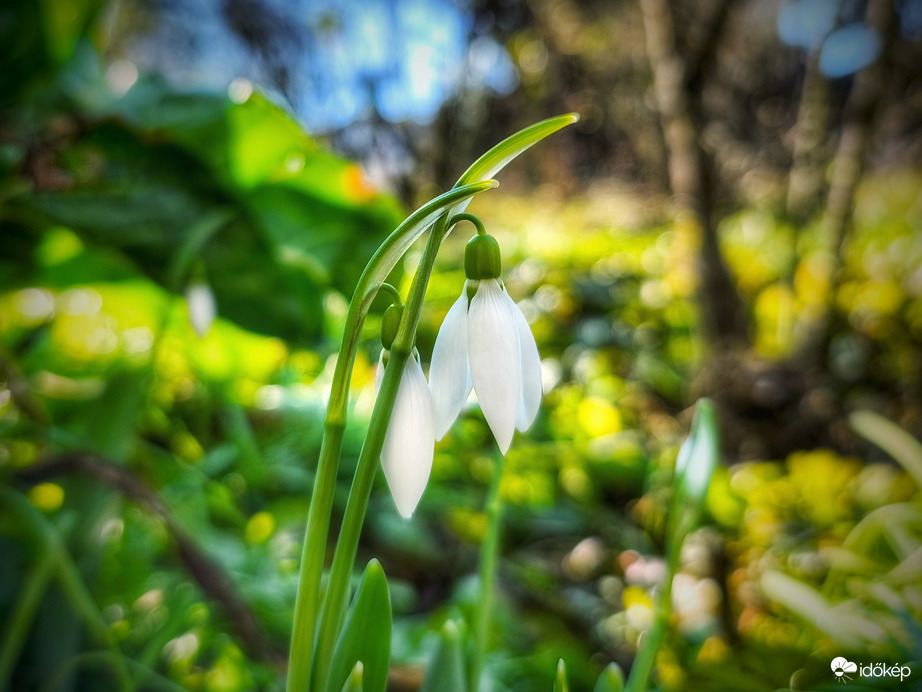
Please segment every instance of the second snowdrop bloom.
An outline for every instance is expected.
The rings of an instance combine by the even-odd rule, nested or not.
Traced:
[[[405,518],[410,518],[415,510],[427,485],[433,463],[434,443],[433,409],[428,384],[415,354],[408,358],[404,367],[381,452],[381,463],[387,483],[399,513]],[[382,350],[376,374],[376,392],[380,387],[386,361]],[[390,347],[390,340],[385,340],[386,345]]]
[[[485,234],[478,234],[468,244],[465,256],[466,283],[462,294],[447,314],[436,340],[431,361],[429,383],[432,394],[436,439],[441,439],[450,428],[473,389],[486,419],[503,454],[508,451],[515,429],[526,431],[536,418],[542,394],[540,357],[525,317],[508,295],[500,279],[500,255],[495,239]]]

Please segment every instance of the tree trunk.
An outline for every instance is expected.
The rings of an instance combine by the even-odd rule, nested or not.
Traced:
[[[721,251],[712,210],[711,162],[701,146],[700,85],[703,65],[707,59],[699,57],[690,73],[688,62],[677,52],[672,10],[667,0],[640,0],[646,35],[647,52],[653,74],[654,93],[667,148],[669,179],[677,208],[677,222],[692,224],[699,236],[700,242],[697,261],[699,276],[698,296],[704,337],[714,352],[721,352],[748,345],[748,323],[743,306]],[[711,55],[727,8],[728,0],[722,0],[711,26],[714,30],[699,49],[701,56]]]

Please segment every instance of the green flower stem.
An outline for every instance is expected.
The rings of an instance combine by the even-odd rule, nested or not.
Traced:
[[[466,212],[462,212],[451,217],[449,225],[452,227],[459,222],[465,220],[470,222],[475,226],[477,234],[482,236],[486,234],[485,227],[478,217],[472,214]]]
[[[356,287],[347,315],[342,343],[335,367],[325,422],[325,432],[321,448],[308,516],[298,584],[286,689],[290,692],[306,692],[309,688],[320,597],[320,587],[333,499],[346,420],[350,378],[365,316],[381,285],[406,251],[429,226],[455,206],[478,193],[496,186],[495,181],[483,181],[450,190],[421,208],[405,220],[385,241],[368,263]]]
[[[57,532],[44,516],[21,494],[7,487],[0,486],[0,504],[19,515],[35,538],[41,549],[52,563],[61,588],[75,611],[81,618],[88,631],[110,650],[115,657],[114,669],[121,690],[134,690],[134,685],[127,667],[116,644],[78,570]],[[40,566],[44,562],[45,558],[41,559]]]
[[[17,603],[6,625],[0,647],[0,690],[9,689],[9,678],[30,630],[35,614],[55,570],[55,557],[52,551],[44,550],[36,564],[29,573]]]
[[[496,573],[498,564],[502,514],[502,501],[500,490],[504,463],[504,457],[500,454],[496,454],[491,482],[485,506],[486,520],[486,530],[480,553],[480,597],[476,613],[475,648],[469,673],[470,692],[477,692],[481,672],[487,648],[489,629],[495,592]]]
[[[388,237],[369,262],[357,285],[348,311],[340,353],[336,363],[326,421],[325,438],[321,450],[310,507],[296,600],[295,620],[290,651],[287,688],[288,692],[305,692],[309,690],[321,577],[336,477],[346,416],[349,381],[364,318],[377,292],[377,286],[384,282],[402,256],[424,231],[451,210],[462,212],[472,196],[498,185],[491,178],[515,157],[545,137],[577,121],[578,115],[568,114],[539,122],[505,139],[473,163],[453,188],[421,208],[406,220]],[[407,338],[402,325],[409,323],[405,315],[397,341]],[[398,359],[399,367],[406,361]]]
[[[625,686],[625,692],[646,692],[649,678],[655,663],[656,655],[665,637],[672,608],[672,590],[674,578],[677,572],[682,541],[670,539],[667,545],[666,571],[663,584],[654,606],[654,621],[649,631],[644,634],[639,651],[631,668],[630,674]]]
[[[444,217],[437,222],[430,235],[412,284],[398,331],[390,350],[390,354],[369,424],[348,498],[341,530],[334,555],[328,588],[324,602],[315,660],[319,662],[330,660],[344,616],[349,584],[359,540],[378,463],[405,364],[413,349],[423,302],[437,253],[448,228]],[[313,689],[318,692],[326,689],[329,671],[326,666],[319,665],[315,668]]]

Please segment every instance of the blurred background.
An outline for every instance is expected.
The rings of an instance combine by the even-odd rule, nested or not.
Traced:
[[[0,9],[0,411],[0,686],[13,690],[115,690],[107,656],[119,649],[137,670],[155,671],[144,687],[224,692],[282,689],[301,544],[332,368],[352,287],[375,248],[408,212],[450,187],[474,159],[506,135],[545,117],[576,110],[582,121],[539,144],[499,175],[501,186],[471,204],[503,249],[505,284],[531,323],[543,360],[545,399],[536,425],[512,444],[501,489],[506,506],[496,614],[485,672],[496,690],[551,690],[557,658],[567,660],[573,691],[588,690],[609,660],[629,668],[663,570],[663,534],[675,458],[698,396],[715,399],[725,449],[708,497],[705,525],[687,541],[675,585],[673,627],[655,666],[662,690],[832,689],[831,658],[904,664],[922,659],[922,82],[922,0],[341,0],[111,0],[8,0]],[[379,476],[358,559],[380,558],[391,584],[395,623],[390,690],[416,690],[444,619],[472,615],[493,443],[475,404],[437,446],[432,479],[412,522],[401,520]],[[372,404],[381,312],[371,314],[353,378],[353,405],[334,511],[336,527]],[[425,364],[443,316],[462,289],[463,226],[446,241],[430,286],[417,343]],[[405,291],[420,255],[414,248],[392,278]]]

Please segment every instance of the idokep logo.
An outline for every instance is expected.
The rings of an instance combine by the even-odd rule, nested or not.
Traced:
[[[902,681],[911,675],[911,667],[906,665],[891,665],[883,662],[860,665],[849,661],[843,657],[836,657],[831,662],[831,668],[836,677],[837,681],[844,683],[853,679],[847,673],[858,674],[863,678],[898,678]]]
[[[838,682],[844,682],[853,679],[846,674],[848,673],[855,673],[858,667],[856,663],[850,662],[843,657],[835,657],[831,663],[831,668],[836,676]]]

